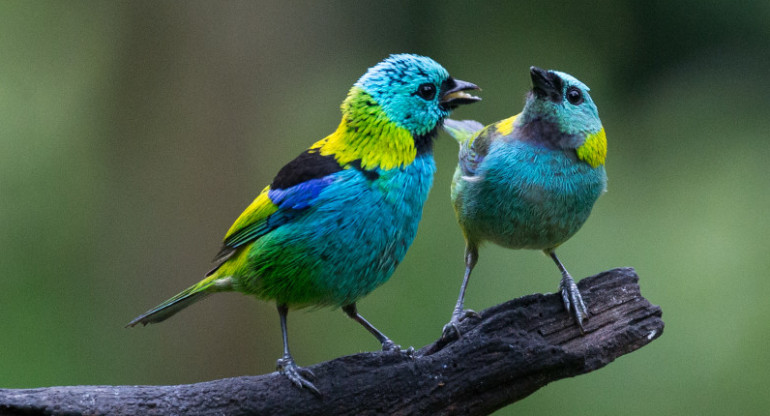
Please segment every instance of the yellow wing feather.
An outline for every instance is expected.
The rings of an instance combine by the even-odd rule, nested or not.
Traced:
[[[263,221],[278,210],[278,207],[269,199],[268,192],[271,186],[266,186],[247,208],[244,210],[232,225],[226,234],[224,238],[226,240],[233,236],[233,235],[246,228],[255,224]]]

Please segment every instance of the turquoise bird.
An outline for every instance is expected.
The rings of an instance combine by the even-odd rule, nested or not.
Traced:
[[[560,286],[564,306],[581,329],[588,313],[576,284],[555,253],[555,249],[575,234],[587,219],[597,198],[606,190],[607,178],[604,165],[607,151],[605,132],[587,86],[569,74],[532,67],[530,71],[533,87],[527,96],[523,111],[517,115],[485,127],[474,121],[445,120],[445,128],[460,144],[459,159],[452,185],[451,195],[457,218],[465,239],[465,271],[459,297],[450,321],[444,328],[443,337],[459,336],[458,323],[466,317],[475,315],[474,311],[464,310],[464,298],[470,275],[478,259],[478,249],[482,242],[488,241],[507,248],[541,250],[553,259],[562,274]]]
[[[128,326],[160,322],[213,292],[235,291],[276,302],[282,331],[284,351],[276,366],[293,384],[319,392],[307,378],[313,377],[309,370],[297,366],[289,351],[286,319],[288,310],[312,306],[338,307],[373,334],[387,351],[401,351],[399,347],[357,313],[356,302],[389,279],[414,239],[435,170],[432,148],[439,126],[455,107],[481,100],[466,91],[479,89],[475,84],[455,79],[440,65],[430,58],[408,54],[391,56],[368,70],[352,87],[342,105],[342,119],[336,131],[314,144],[285,166],[236,220],[224,237],[223,247],[214,260],[216,265],[201,281],[131,321]]]

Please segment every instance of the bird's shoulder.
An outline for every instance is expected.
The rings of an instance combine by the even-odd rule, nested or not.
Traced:
[[[510,139],[514,137],[513,133],[515,120],[517,119],[518,115],[514,115],[514,116],[498,121],[487,126],[481,130],[469,141],[468,146],[478,157],[483,158],[488,155],[491,145],[497,141],[502,140],[507,138]]]
[[[379,176],[378,171],[362,169],[359,159],[341,165],[333,155],[322,155],[315,144],[282,167],[274,178],[270,185],[266,186],[234,222],[224,237],[224,246],[217,259],[237,248],[260,237],[270,231],[288,222],[304,210],[312,206],[321,192],[337,180],[344,180],[347,176],[338,175],[342,171],[352,170],[369,180],[376,180]]]
[[[459,161],[459,165],[465,176],[472,176],[476,174],[478,170],[478,166],[483,162],[488,155],[493,144],[498,141],[513,138],[514,124],[518,114],[514,116],[504,119],[489,125],[479,130],[467,140],[460,143]]]

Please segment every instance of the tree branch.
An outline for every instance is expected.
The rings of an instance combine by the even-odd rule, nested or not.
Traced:
[[[275,414],[289,415],[312,414],[357,415],[388,414],[446,414],[483,415],[523,398],[552,381],[585,373],[601,368],[618,357],[642,347],[661,335],[664,327],[660,308],[651,304],[640,295],[637,276],[632,268],[619,268],[581,280],[579,287],[591,314],[583,336],[565,311],[558,294],[536,294],[509,301],[481,312],[481,320],[466,319],[461,326],[462,339],[446,342],[437,341],[415,352],[414,359],[395,353],[373,352],[342,357],[310,367],[316,376],[315,383],[324,395],[320,397],[295,387],[284,377],[276,373],[216,380],[188,385],[166,386],[73,386],[27,389],[0,389],[0,414],[122,414],[126,415]]]

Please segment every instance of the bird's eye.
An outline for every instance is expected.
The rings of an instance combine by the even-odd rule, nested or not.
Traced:
[[[582,103],[583,101],[583,96],[581,91],[576,87],[569,87],[566,93],[567,100],[574,105],[578,105]]]
[[[434,84],[430,83],[424,83],[419,86],[416,92],[417,95],[422,98],[429,101],[435,97],[436,92],[436,88]]]

